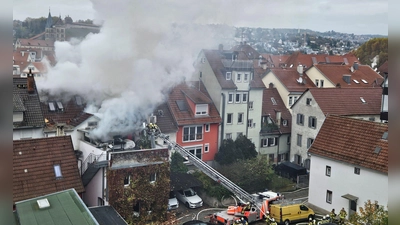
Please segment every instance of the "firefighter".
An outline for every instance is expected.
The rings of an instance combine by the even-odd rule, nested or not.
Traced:
[[[345,219],[347,215],[347,214],[344,208],[342,208],[339,214],[339,224],[344,224]]]
[[[310,216],[308,225],[314,225],[315,224]]]
[[[248,225],[248,223],[242,216],[241,220],[241,224],[246,225]]]
[[[336,218],[335,209],[332,209],[331,213],[330,211],[330,217],[329,215],[330,221],[328,222],[332,222],[330,223],[334,222],[335,218]]]
[[[251,207],[249,202],[248,201],[242,209],[242,214],[246,213],[245,212],[245,211],[249,211]]]
[[[233,224],[234,225],[241,225],[242,224],[240,220],[241,219],[236,219]]]
[[[271,218],[268,210],[266,213],[265,221],[267,225],[270,225],[271,221]]]
[[[329,215],[325,216],[323,216],[322,220],[318,222],[318,225],[320,225],[321,223],[321,225],[329,222]]]
[[[270,225],[277,225],[277,224],[274,218],[272,218],[271,221]]]

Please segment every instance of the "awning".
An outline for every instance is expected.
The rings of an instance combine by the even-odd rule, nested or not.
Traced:
[[[345,194],[347,195],[340,196],[342,197],[352,201],[357,201],[358,199],[359,198],[350,194]]]

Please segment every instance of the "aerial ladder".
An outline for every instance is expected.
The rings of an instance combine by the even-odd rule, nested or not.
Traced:
[[[279,200],[280,198],[279,194],[271,191],[254,194],[250,194],[234,183],[221,174],[209,165],[200,159],[195,155],[175,142],[168,139],[170,137],[162,133],[156,124],[151,123],[147,125],[147,131],[151,138],[154,146],[154,138],[160,138],[167,144],[169,149],[173,149],[176,151],[209,177],[223,186],[232,193],[233,193],[238,200],[244,205],[249,206],[248,210],[243,212],[244,206],[230,206],[228,210],[216,213],[212,216],[211,221],[217,223],[217,222],[228,225],[233,224],[235,220],[245,218],[249,223],[263,219],[266,215],[267,211],[269,211],[269,202],[272,201]]]

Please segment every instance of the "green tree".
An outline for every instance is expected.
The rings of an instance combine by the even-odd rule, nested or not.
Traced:
[[[388,223],[388,210],[385,209],[384,206],[379,205],[377,201],[376,200],[373,204],[369,199],[366,203],[365,201],[364,207],[359,207],[359,212],[356,213],[350,216],[349,221],[351,223],[354,225],[366,225],[364,224],[373,225],[387,225]]]
[[[255,146],[247,137],[243,135],[239,135],[235,141],[231,139],[224,139],[217,154],[216,153],[215,160],[221,165],[226,165],[231,164],[240,160],[244,160],[254,158],[257,156],[257,151],[255,150]]]
[[[258,153],[257,153],[255,145],[251,141],[250,139],[243,135],[239,135],[235,141],[235,145],[238,150],[241,150],[242,154],[244,159],[249,159],[254,158],[256,157]]]
[[[359,60],[362,64],[369,65],[371,64],[372,60],[375,56],[379,55],[379,59],[378,63],[376,67],[379,68],[384,62],[388,60],[388,38],[373,38],[361,45],[358,49],[354,51],[354,53],[359,59]]]
[[[186,173],[188,170],[187,166],[184,163],[184,158],[177,152],[173,152],[171,156],[171,162],[170,166],[171,172],[184,173]]]

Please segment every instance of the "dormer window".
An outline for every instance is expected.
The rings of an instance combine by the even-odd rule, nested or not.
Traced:
[[[196,104],[196,110],[195,114],[198,115],[208,115],[208,104]]]
[[[238,73],[237,76],[236,82],[237,80],[237,82],[241,82],[242,80],[242,74]]]
[[[231,72],[226,72],[226,80],[231,80]]]

